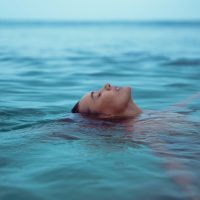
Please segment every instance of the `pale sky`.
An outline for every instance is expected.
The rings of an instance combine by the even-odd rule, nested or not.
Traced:
[[[29,20],[200,20],[200,0],[0,0],[0,19]]]

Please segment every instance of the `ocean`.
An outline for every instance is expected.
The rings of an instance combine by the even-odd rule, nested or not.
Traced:
[[[200,22],[132,22],[128,21],[112,22],[32,22],[0,21],[0,174],[0,200],[27,199],[67,199],[74,200],[85,199],[100,200],[104,199],[127,200],[139,199],[158,200],[179,200],[200,199],[200,193],[200,77]],[[71,113],[71,109],[78,100],[87,92],[97,90],[107,83],[118,86],[131,86],[133,99],[144,112],[134,120],[99,120]]]

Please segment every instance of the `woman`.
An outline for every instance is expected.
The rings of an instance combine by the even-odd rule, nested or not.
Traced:
[[[145,135],[152,135],[151,139],[147,141],[148,145],[158,154],[165,157],[164,168],[170,173],[172,170],[181,172],[187,171],[186,167],[180,163],[174,158],[170,155],[174,155],[174,152],[168,148],[162,138],[162,133],[179,134],[179,126],[181,129],[183,124],[187,124],[184,119],[184,115],[172,111],[179,110],[179,108],[184,108],[192,101],[200,96],[199,92],[180,102],[161,111],[157,111],[143,112],[143,115],[148,114],[146,118],[141,118],[142,114],[138,119],[134,117],[142,113],[141,109],[138,107],[132,99],[130,87],[115,87],[107,83],[98,91],[88,93],[84,96],[81,99],[72,109],[72,113],[77,113],[94,114],[101,118],[126,117],[131,117],[124,121],[125,133],[130,133],[130,135],[126,135],[136,140],[142,135],[145,139]],[[191,177],[187,176],[187,174],[182,173],[172,176],[172,180],[183,189],[183,191],[187,192],[191,199],[196,199],[194,194],[190,187],[192,183]],[[161,134],[155,134],[159,132]]]
[[[132,99],[131,94],[131,88],[129,87],[116,87],[112,86],[108,83],[107,83],[98,91],[93,91],[89,93],[82,97],[80,101],[73,107],[72,112],[73,113],[77,113],[94,114],[98,115],[100,117],[134,117],[138,115],[142,112],[138,106],[136,105]]]

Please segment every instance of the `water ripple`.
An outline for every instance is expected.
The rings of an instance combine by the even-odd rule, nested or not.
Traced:
[[[199,91],[200,85],[199,79],[200,75],[200,35],[199,22],[193,23],[188,22],[182,23],[123,23],[72,23],[23,23],[19,25],[12,23],[0,22],[0,92],[0,199],[62,199],[67,197],[71,199],[134,199],[172,199],[189,199],[185,189],[199,197],[199,153],[200,143],[199,132],[200,128],[199,121],[200,112],[199,98],[191,99],[191,95]],[[99,89],[107,82],[119,86],[129,85],[133,90],[133,97],[140,108],[144,111],[142,115],[136,119],[128,120],[101,120],[69,113],[72,107],[86,92]],[[185,177],[184,188],[180,181],[179,177]],[[155,110],[146,112],[145,108]],[[183,106],[180,102],[186,102]],[[185,101],[189,97],[190,101]]]
[[[193,66],[197,67],[200,67],[200,60],[199,58],[195,58],[191,59],[192,58],[188,59],[190,58],[182,58],[173,60],[170,61],[165,63],[165,65],[181,67],[187,66],[185,67],[195,67]]]

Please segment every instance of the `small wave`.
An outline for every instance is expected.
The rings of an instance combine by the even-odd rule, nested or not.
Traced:
[[[51,139],[59,138],[57,139],[71,140],[77,140],[81,139],[75,136],[71,135],[70,135],[60,132],[56,132],[52,133],[52,134],[48,136],[48,139],[53,138]]]
[[[35,122],[26,122],[22,124],[23,123],[14,123],[9,126],[11,127],[6,126],[4,129],[4,127],[0,129],[0,131],[5,132],[7,132],[17,130],[28,128],[38,127],[49,124],[56,123],[57,121],[53,119],[45,119],[43,120],[39,120]]]
[[[2,109],[0,112],[1,127],[0,131],[3,132],[20,129],[26,128],[31,126],[36,122],[37,124],[38,119],[44,116],[45,114],[44,112],[38,109],[28,108],[20,109],[22,108],[17,109]]]
[[[2,122],[0,122],[0,132],[6,132],[23,129],[36,127],[37,128],[38,128],[45,125],[50,125],[55,124],[53,125],[60,124],[60,125],[62,124],[66,125],[70,123],[74,123],[75,122],[74,120],[69,118],[51,119],[46,118],[48,119],[39,118],[39,116],[34,116],[34,114],[29,113],[28,110],[35,110],[33,109],[25,109],[24,114],[21,116],[15,114],[18,112],[12,112],[8,115],[4,115],[4,119],[0,114],[0,120],[1,118]],[[41,111],[42,115],[44,115],[43,111],[42,113]],[[27,115],[25,114],[27,111]],[[20,115],[22,113],[21,111]]]
[[[185,83],[173,83],[171,84],[166,84],[165,87],[172,87],[175,88],[173,87],[182,88],[190,88],[191,86],[191,84]]]
[[[71,54],[72,53],[76,55],[78,55],[81,56],[79,55],[84,56],[92,56],[90,55],[96,56],[95,52],[86,50],[84,49],[85,50],[71,48],[67,48],[63,50],[66,51],[66,52]]]
[[[180,58],[180,59],[171,60],[171,61],[164,63],[164,65],[173,66],[189,66],[193,67],[194,66],[199,66],[200,68],[200,59],[197,58],[193,59],[184,58]]]
[[[167,61],[170,59],[166,56],[161,54],[157,54],[149,52],[141,51],[142,52],[138,51],[139,52],[135,51],[129,51],[131,52],[126,52],[122,54],[122,57],[129,58],[130,60],[130,57],[132,61]]]
[[[40,58],[36,58],[24,56],[18,56],[14,55],[16,56],[4,56],[0,57],[0,62],[8,62],[21,63],[19,64],[23,63],[34,66],[38,66],[38,65],[40,66],[45,64],[43,60]]]
[[[132,74],[133,73],[128,73],[114,72],[98,72],[94,73],[90,73],[90,76],[94,77],[92,76],[99,77],[123,77],[121,76],[129,77],[130,76],[131,78]]]
[[[69,61],[77,62],[81,61],[85,61],[94,60],[95,58],[91,56],[72,56],[64,58]]]
[[[7,185],[3,185],[1,182],[0,189],[0,199],[14,199],[12,198],[17,199],[33,199],[38,200],[42,198],[38,196],[40,195],[38,194],[36,194],[25,187],[21,186],[22,187],[18,186],[12,186],[14,185],[10,183]],[[16,183],[15,185],[17,185]]]
[[[103,65],[107,64],[111,64],[111,65],[115,64],[115,65],[119,64],[122,65],[126,65],[136,63],[146,62],[149,61],[157,62],[164,61],[162,62],[169,61],[169,58],[164,55],[154,54],[152,54],[148,52],[134,52],[129,51],[131,52],[123,52],[119,54],[111,55],[100,55],[96,54],[95,56],[94,54],[88,55],[90,54],[84,55],[76,55],[60,58],[71,62],[87,62],[87,65],[90,65],[91,62],[92,66],[94,65],[94,62],[98,64],[103,64]]]
[[[28,108],[21,108],[17,109],[13,109],[13,110],[8,109],[4,109],[0,110],[0,118],[5,117],[18,116],[16,117],[25,116],[42,116],[44,115],[44,111],[43,113],[42,111],[38,109]]]

